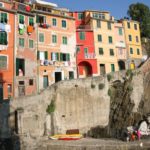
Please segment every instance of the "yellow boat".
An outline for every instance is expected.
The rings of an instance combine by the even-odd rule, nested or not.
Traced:
[[[77,140],[82,138],[83,137],[82,134],[60,134],[52,136],[51,136],[48,138],[55,140]]]

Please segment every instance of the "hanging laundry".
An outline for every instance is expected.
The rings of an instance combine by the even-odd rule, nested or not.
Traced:
[[[25,29],[19,29],[19,34],[22,35],[24,34]]]
[[[10,25],[5,25],[7,24],[0,23],[0,31],[4,31],[8,32],[12,31],[10,29]]]
[[[25,25],[24,27],[24,24],[19,24],[19,29],[24,29]]]
[[[33,26],[28,26],[27,29],[27,31],[30,35],[33,31]]]
[[[26,6],[26,11],[28,12],[32,11],[31,10],[30,6]]]

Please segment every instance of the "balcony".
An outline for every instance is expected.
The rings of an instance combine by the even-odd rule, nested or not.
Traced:
[[[18,6],[18,10],[25,11],[26,12],[30,12],[31,11],[31,7],[28,5],[22,4],[24,3],[19,3]]]
[[[90,25],[80,25],[76,28],[79,30],[92,30],[92,29]]]
[[[85,59],[95,59],[96,55],[95,53],[87,53],[84,55]]]

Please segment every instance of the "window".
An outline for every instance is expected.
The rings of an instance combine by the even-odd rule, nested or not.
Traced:
[[[113,43],[113,40],[111,36],[110,37],[109,35],[108,40],[110,44]]]
[[[83,18],[83,13],[78,13],[78,20],[82,20]]]
[[[130,30],[130,22],[127,22],[127,26]]]
[[[51,55],[51,60],[55,61],[59,61],[59,53],[56,53],[52,52]]]
[[[110,56],[114,56],[114,50],[112,49],[110,49]]]
[[[74,79],[74,72],[73,71],[69,71],[69,79]]]
[[[115,65],[113,64],[111,64],[111,72],[114,72],[115,70]]]
[[[16,76],[24,76],[25,74],[25,60],[24,59],[16,58]]]
[[[138,44],[139,41],[138,36],[136,36],[136,41]]]
[[[62,43],[65,45],[67,45],[67,37],[62,37]]]
[[[140,51],[141,50],[137,49],[137,55],[140,55]]]
[[[57,26],[57,22],[56,18],[52,18],[52,24],[53,26]]]
[[[104,54],[103,49],[104,48],[99,48],[99,55],[103,55]]]
[[[8,19],[7,21],[7,13],[0,13],[0,23],[7,23]]]
[[[3,45],[7,45],[8,44],[7,39],[7,32],[1,32],[0,30],[0,44]]]
[[[7,69],[7,56],[1,56],[0,54],[0,69]]]
[[[34,83],[33,79],[29,79],[29,84],[31,87]]]
[[[60,61],[70,61],[70,54],[66,53],[68,54],[64,53],[60,53]]]
[[[88,54],[88,48],[84,48],[84,54]]]
[[[37,59],[40,60],[47,60],[48,58],[48,52],[46,51],[38,51],[37,54]]]
[[[29,48],[34,48],[34,41],[29,39]]]
[[[98,42],[102,42],[102,35],[98,34],[97,39],[98,37]]]
[[[34,26],[34,18],[30,17],[29,18],[29,24],[30,26]]]
[[[122,28],[120,28],[118,29],[119,35],[123,35],[123,33]]]
[[[97,28],[101,28],[101,21],[99,20],[97,20]]]
[[[130,48],[130,54],[133,54],[133,48]]]
[[[24,24],[24,16],[23,15],[19,15],[19,22],[20,24]]]
[[[107,22],[107,26],[108,30],[111,30],[111,23],[109,22]]]
[[[85,38],[85,32],[79,32],[79,34],[80,40],[84,40]]]
[[[93,18],[104,19],[105,19],[105,14],[101,13],[93,13]]]
[[[25,42],[24,44],[24,38],[19,38],[19,45],[20,47],[24,47]]]
[[[41,16],[37,15],[36,20],[36,22],[41,24],[46,23],[46,17],[45,16]]]
[[[0,7],[4,7],[4,4],[0,2]]]
[[[52,35],[52,43],[57,43],[57,36],[56,35]]]
[[[129,35],[129,41],[132,41],[132,37],[133,36]]]
[[[44,34],[43,33],[39,33],[39,42],[44,42]]]
[[[134,24],[134,29],[137,30],[137,24]]]
[[[62,20],[62,28],[66,28],[67,24],[66,26],[66,20]]]

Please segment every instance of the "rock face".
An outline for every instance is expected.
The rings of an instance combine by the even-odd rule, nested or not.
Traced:
[[[104,76],[83,79],[62,81],[49,87],[38,95],[26,97],[21,98],[12,100],[10,104],[10,115],[15,111],[15,116],[11,117],[14,122],[8,121],[12,128],[14,128],[18,133],[26,136],[27,137],[36,138],[45,135],[64,133],[70,129],[79,129],[81,133],[94,137],[119,137],[123,128],[127,126],[136,124],[146,113],[149,113],[150,95],[150,77],[149,70],[146,65],[142,68],[133,72],[130,71],[126,72],[116,72],[116,73]],[[49,106],[53,100],[55,108],[53,113],[49,114],[46,111]]]

